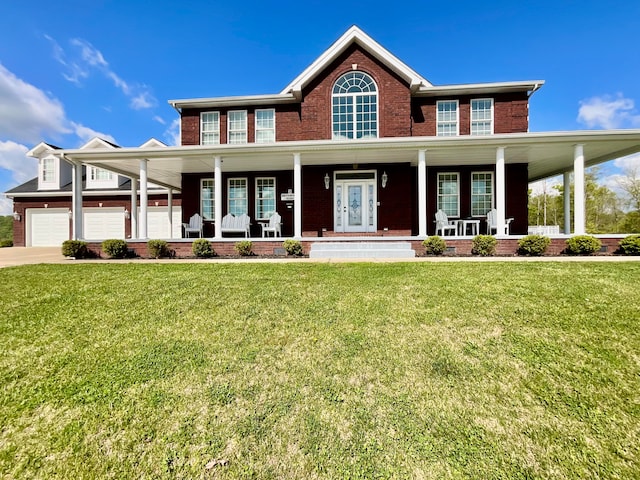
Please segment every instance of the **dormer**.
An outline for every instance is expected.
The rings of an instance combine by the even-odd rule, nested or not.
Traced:
[[[86,189],[117,189],[120,185],[126,181],[126,177],[122,177],[111,171],[98,167],[88,165],[86,168]],[[119,148],[119,146],[97,137],[91,140],[81,147],[79,149],[93,149],[110,148],[112,149]]]
[[[26,153],[27,155],[38,159],[38,190],[59,190],[64,186],[71,182],[71,166],[54,153],[61,148],[42,142]]]

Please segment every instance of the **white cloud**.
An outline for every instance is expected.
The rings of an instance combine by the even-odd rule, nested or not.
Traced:
[[[162,117],[155,115],[152,119],[157,122],[165,126],[166,122]]]
[[[614,165],[619,168],[623,170],[635,170],[640,173],[640,152],[635,154],[631,155],[614,160]]]
[[[638,114],[633,100],[624,97],[620,94],[615,96],[607,95],[597,97],[593,97],[579,102],[580,106],[577,120],[591,128],[597,128],[612,129],[633,127],[640,126],[640,114]]]
[[[65,79],[79,86],[83,80],[88,79],[92,71],[98,71],[106,78],[130,100],[130,107],[136,110],[150,108],[158,104],[156,100],[147,86],[129,82],[113,70],[101,51],[96,48],[88,41],[78,38],[71,39],[69,43],[73,47],[68,53],[49,35],[44,36],[52,45],[53,51],[53,58],[65,67],[66,71],[63,75]]]
[[[167,141],[167,145],[172,146],[177,146],[181,144],[180,133],[180,118],[174,119],[164,133],[164,137]]]
[[[71,122],[74,132],[80,139],[82,144],[83,144],[96,137],[98,137],[111,143],[118,144],[113,136],[97,131],[78,123]]]
[[[11,138],[15,140],[29,142],[37,142],[44,136],[71,133],[68,129],[63,106],[57,99],[53,98],[34,86],[20,79],[0,64],[0,138]]]
[[[553,187],[560,185],[562,185],[563,181],[562,177],[558,176],[534,182],[529,184],[529,187],[532,191],[533,196],[541,195],[545,193],[550,196],[554,196],[559,195],[559,191]]]
[[[17,183],[22,183],[36,176],[37,174],[37,160],[26,156],[29,149],[24,145],[11,141],[0,141],[0,168],[10,171],[13,179]]]

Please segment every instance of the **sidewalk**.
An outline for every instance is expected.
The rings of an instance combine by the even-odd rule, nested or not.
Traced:
[[[505,256],[484,257],[474,256],[448,256],[422,257],[395,259],[368,259],[364,258],[348,259],[317,259],[284,257],[280,258],[262,258],[258,257],[244,258],[224,258],[204,259],[186,258],[153,260],[155,259],[105,260],[73,260],[62,256],[60,247],[10,247],[8,248],[0,248],[0,268],[31,264],[57,264],[66,263],[70,264],[91,263],[196,263],[251,263],[262,262],[267,263],[300,262],[315,263],[337,263],[360,262],[382,263],[405,262],[552,262],[556,261],[563,262],[617,262],[640,261],[640,256],[601,255],[587,256],[570,256],[566,255],[537,257]]]

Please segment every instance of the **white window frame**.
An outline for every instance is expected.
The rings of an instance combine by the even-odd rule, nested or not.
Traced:
[[[247,110],[229,110],[227,113],[227,123],[228,129],[227,134],[227,144],[246,144],[248,140],[247,139],[247,118],[248,114]],[[244,118],[239,120],[232,119],[233,114],[242,114]],[[240,128],[237,128],[235,124],[237,122],[241,122]],[[236,134],[237,135],[241,136],[241,139],[239,140],[235,138]],[[232,140],[232,133],[234,137]]]
[[[276,177],[255,177],[255,215],[257,220],[264,220],[269,219],[271,215],[277,211],[276,184]],[[259,184],[262,181],[271,181],[273,185],[273,211],[269,210],[265,210],[261,208],[260,202],[266,199],[260,195]],[[263,214],[263,210],[267,212],[267,214]]]
[[[234,177],[232,178],[228,178],[227,183],[227,213],[231,213],[237,216],[243,214],[248,214],[248,210],[249,206],[248,201],[248,177]],[[237,181],[241,181],[244,183],[245,191],[245,197],[236,197],[232,199],[230,192],[232,183]],[[231,204],[232,200],[240,199],[238,198],[244,198],[244,202],[246,207],[245,211],[241,212],[235,211],[235,206],[232,212]]]
[[[471,173],[471,186],[470,199],[471,203],[470,205],[471,217],[485,217],[488,211],[494,208],[494,200],[495,184],[494,173],[491,171],[476,171]],[[487,175],[491,178],[490,186],[491,184],[491,189],[490,193],[484,193],[474,194],[473,190],[474,186],[474,175]],[[490,208],[482,209],[486,211],[482,212],[483,211],[474,212],[473,208],[474,206],[474,196],[479,197],[483,197],[490,196],[489,207]]]
[[[256,109],[254,114],[255,118],[255,143],[274,143],[276,140],[276,112],[274,108],[270,108],[268,109]],[[272,117],[271,119],[272,127],[264,127],[259,125],[259,121],[258,117],[260,112],[271,112]],[[267,140],[263,140],[259,139],[259,132],[270,133],[270,138]]]
[[[437,197],[437,210],[442,210],[450,217],[460,217],[460,176],[459,172],[439,172],[437,175],[436,193]],[[441,194],[440,191],[441,178],[445,176],[455,176],[456,180],[456,212],[451,212],[442,207],[444,206],[442,200],[445,197],[450,197],[454,194]]]
[[[200,145],[213,145],[220,144],[220,111],[211,111],[209,112],[200,112]],[[212,135],[213,141],[205,141],[205,135]],[[205,129],[205,125],[211,125],[214,127],[210,129]],[[204,120],[209,116],[213,117],[209,120]]]
[[[118,188],[118,175],[108,170],[98,167],[92,166],[88,166],[86,181],[86,189],[99,188]]]
[[[39,178],[38,187],[41,189],[55,189],[59,188],[59,163],[57,158],[53,156],[47,156],[39,160],[39,173],[38,180]],[[46,168],[46,164],[50,163],[50,168]],[[51,173],[51,178],[48,178],[48,173]]]
[[[476,99],[471,99],[470,104],[470,134],[479,136],[488,135],[492,135],[494,132],[494,102],[493,98],[480,98]],[[478,109],[474,109],[474,102],[486,102],[490,102],[490,117],[488,120],[484,118],[482,119],[474,119],[474,111],[478,111]],[[489,122],[489,131],[485,133],[484,128],[482,133],[478,133],[477,126],[481,124],[483,125],[487,123],[485,122]],[[474,134],[474,124],[476,128],[476,132]]]
[[[441,100],[436,102],[436,136],[458,136],[460,131],[459,126],[459,100]],[[455,121],[447,120],[442,120],[440,117],[440,113],[439,106],[445,104],[455,104]],[[441,133],[439,127],[452,124],[455,123],[455,132],[451,133]]]
[[[202,178],[200,181],[200,214],[204,220],[211,221],[215,220],[215,180],[212,176],[212,178]],[[210,183],[206,187],[211,189],[211,195],[209,199],[205,199],[204,194],[205,188],[205,183]],[[205,213],[205,200],[207,200],[210,204],[210,209],[211,215],[206,217]]]
[[[372,76],[365,72],[356,70],[341,75],[334,83],[332,87],[331,100],[331,120],[332,138],[335,140],[354,140],[379,137],[380,118],[379,103],[379,90],[375,81]],[[361,74],[368,78],[367,82],[374,88],[370,91],[350,92],[342,92],[338,93],[334,92],[336,85],[346,77],[355,74]],[[375,112],[358,112],[358,97],[375,97],[375,102],[371,102],[361,105],[370,107],[375,106]],[[363,132],[368,132],[372,129],[362,130],[357,130],[358,123],[375,123],[375,132],[364,136]],[[350,124],[351,129],[345,131],[351,133],[354,137],[342,136],[339,135],[340,129],[336,130],[336,126],[342,124]],[[358,116],[366,114],[370,115],[376,119],[369,118],[368,122],[363,119],[359,121]],[[339,111],[341,106],[351,106],[351,112],[343,112]],[[340,103],[336,104],[336,100],[344,100],[344,103]]]

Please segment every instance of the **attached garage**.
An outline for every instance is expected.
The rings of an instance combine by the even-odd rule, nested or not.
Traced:
[[[149,239],[165,239],[169,238],[169,230],[168,211],[166,206],[161,207],[148,207],[147,216],[147,235]],[[182,230],[181,217],[182,219],[181,207],[175,205],[172,210],[172,238],[181,238]]]
[[[70,222],[68,208],[36,208],[36,209],[26,209],[26,246],[59,246],[66,240],[70,239]]]
[[[125,228],[124,207],[92,207],[90,208],[83,208],[83,236],[85,240],[125,239]]]

